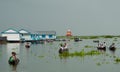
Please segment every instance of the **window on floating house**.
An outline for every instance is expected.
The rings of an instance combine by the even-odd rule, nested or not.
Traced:
[[[46,35],[42,35],[42,38],[45,38]]]
[[[53,36],[54,35],[49,35],[49,38],[52,38]]]

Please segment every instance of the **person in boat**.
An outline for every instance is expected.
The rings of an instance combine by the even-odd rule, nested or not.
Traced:
[[[109,48],[115,48],[115,43],[112,43]]]
[[[106,42],[103,42],[103,47],[106,48]]]
[[[106,42],[100,43],[99,41],[98,43],[98,48],[106,48]]]
[[[67,43],[64,43],[64,49],[65,49],[69,48],[67,47]]]
[[[63,49],[64,51],[68,51],[68,44],[66,43],[64,43]]]
[[[99,42],[98,41],[98,46],[96,47],[100,47],[101,43]]]
[[[63,44],[60,44],[59,53],[62,53],[63,51]]]
[[[64,49],[63,44],[60,44],[60,49],[63,50]]]
[[[11,54],[13,55],[9,58],[9,64],[14,65],[16,65],[19,61],[19,60],[16,56],[16,52],[12,52]]]
[[[29,46],[31,45],[27,42],[25,46],[27,48],[31,47]]]

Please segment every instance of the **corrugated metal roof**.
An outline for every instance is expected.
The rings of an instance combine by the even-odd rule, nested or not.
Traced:
[[[6,34],[13,33],[11,34],[20,33],[18,31],[12,28],[8,28],[10,29],[5,30],[0,33],[4,34],[2,33]]]
[[[39,34],[54,34],[55,36],[56,32],[57,31],[35,31]]]
[[[22,33],[27,34],[25,33],[30,34],[30,32],[29,31],[24,29],[20,29],[19,32],[20,33]]]

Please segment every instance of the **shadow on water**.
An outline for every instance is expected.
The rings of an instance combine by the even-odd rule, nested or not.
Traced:
[[[12,71],[13,72],[17,72],[17,65],[10,65],[10,67]]]

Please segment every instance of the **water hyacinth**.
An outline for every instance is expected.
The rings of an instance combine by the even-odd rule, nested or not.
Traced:
[[[38,56],[39,58],[43,58],[45,56]]]
[[[60,56],[67,57],[72,56],[70,57],[76,56],[80,56],[81,57],[91,55],[91,56],[94,55],[100,55],[101,53],[99,51],[95,50],[93,50],[86,52],[83,50],[82,50],[79,52],[75,51],[74,53],[65,52],[65,53],[60,54]]]
[[[85,48],[93,48],[93,46],[86,45]]]
[[[119,61],[120,63],[120,58],[116,58],[114,61],[118,63]]]

